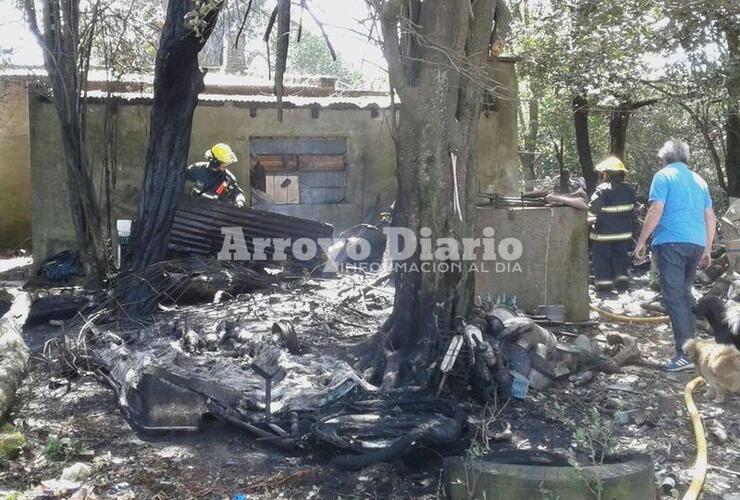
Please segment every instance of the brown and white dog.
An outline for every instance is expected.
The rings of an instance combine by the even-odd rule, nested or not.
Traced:
[[[740,351],[732,345],[720,344],[710,341],[695,339],[691,339],[684,344],[683,351],[692,361],[707,384],[715,393],[714,402],[721,403],[728,392],[740,392]]]

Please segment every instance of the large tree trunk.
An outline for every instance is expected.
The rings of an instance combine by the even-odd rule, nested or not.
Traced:
[[[197,103],[198,94],[204,89],[203,74],[198,67],[198,54],[211,32],[223,3],[216,3],[206,15],[200,36],[185,22],[185,15],[194,10],[194,0],[170,0],[156,58],[153,103],[150,118],[150,135],[145,164],[145,173],[141,189],[138,212],[133,231],[128,259],[130,272],[140,271],[150,265],[163,259],[166,255],[170,228],[177,200],[183,189],[185,169],[187,165],[193,114]],[[128,314],[139,315],[149,312],[140,310],[137,304],[152,291],[143,281],[140,287],[126,291],[123,297]]]
[[[522,155],[522,161],[524,169],[524,174],[527,179],[532,180],[536,178],[535,168],[537,159],[536,156],[537,142],[539,131],[539,94],[533,87],[532,92],[528,105],[528,128],[524,140],[524,151]]]
[[[45,66],[53,93],[53,100],[60,123],[66,164],[68,199],[78,245],[89,284],[100,285],[107,271],[108,249],[102,234],[100,212],[92,178],[92,173],[85,145],[85,104],[82,96],[86,86],[91,38],[97,15],[93,15],[92,25],[87,27],[87,39],[80,36],[80,23],[79,0],[43,1],[42,31],[38,23],[34,2],[26,0],[24,6],[30,29],[36,37],[43,50]]]
[[[726,125],[726,149],[725,168],[727,179],[727,195],[736,198],[740,197],[740,111],[737,105],[728,114]]]
[[[572,100],[575,134],[577,151],[582,174],[586,183],[588,194],[593,193],[596,187],[597,181],[592,155],[588,125],[589,112],[587,98],[581,95],[575,95]]]
[[[725,26],[725,32],[728,44],[728,50],[730,62],[728,66],[727,86],[728,92],[728,104],[726,124],[726,145],[725,170],[727,181],[727,194],[732,197],[740,197],[740,40],[740,30],[730,22]]]
[[[728,189],[721,158],[719,152],[718,147],[712,134],[708,120],[702,118],[701,114],[695,110],[689,105],[677,98],[676,103],[689,114],[703,138],[715,168],[718,184],[726,193]]]
[[[656,103],[658,99],[648,99],[643,101],[633,102],[628,100],[621,103],[616,107],[612,109],[610,117],[610,150],[609,154],[618,158],[624,160],[627,137],[628,126],[631,115],[638,109]]]
[[[632,109],[627,105],[621,105],[611,110],[609,126],[610,132],[610,147],[609,154],[623,160],[624,158],[627,134],[627,130]]]
[[[30,353],[22,334],[23,327],[30,310],[31,301],[28,292],[12,292],[13,300],[10,310],[0,317],[0,423],[9,410],[15,394],[21,384]]]
[[[418,236],[431,235],[432,241],[444,237],[460,239],[473,236],[475,225],[475,194],[477,190],[476,150],[484,76],[462,76],[447,57],[457,58],[458,67],[486,68],[495,0],[477,0],[470,15],[468,0],[428,0],[416,3],[409,11],[418,10],[418,30],[425,43],[417,46],[420,56],[412,69],[404,65],[398,42],[398,28],[402,2],[394,0],[386,3],[381,15],[385,54],[389,64],[391,83],[401,98],[400,115],[396,137],[398,192],[392,225],[410,228]],[[401,264],[407,267],[396,272],[396,293],[393,312],[376,339],[378,348],[371,357],[373,371],[370,378],[387,388],[406,383],[424,384],[429,381],[429,367],[438,343],[440,329],[448,329],[454,317],[465,316],[473,283],[468,268],[461,262],[443,261],[458,267],[423,269],[418,247],[413,256]],[[457,182],[461,210],[458,214],[454,207],[454,182],[451,153],[456,156]]]

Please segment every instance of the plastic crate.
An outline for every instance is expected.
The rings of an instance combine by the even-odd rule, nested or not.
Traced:
[[[519,399],[526,399],[529,387],[529,382],[528,378],[524,376],[519,373],[511,371],[512,379],[512,385],[511,392],[513,397]]]

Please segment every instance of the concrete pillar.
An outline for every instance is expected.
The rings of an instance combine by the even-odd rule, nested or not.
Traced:
[[[589,319],[588,272],[588,227],[585,212],[567,207],[502,208],[478,207],[476,236],[483,237],[485,228],[493,228],[496,252],[495,260],[485,260],[479,257],[475,283],[476,295],[490,295],[495,299],[499,294],[516,295],[519,306],[527,312],[534,313],[537,305],[546,304],[564,304],[566,311],[566,321],[584,321]],[[517,241],[521,244],[517,251]]]
[[[518,88],[515,64],[518,58],[494,58],[489,63],[489,73],[492,90],[485,96],[480,121],[478,148],[479,191],[484,192],[494,192],[506,195],[517,194],[520,189],[520,168],[517,119],[518,97]]]

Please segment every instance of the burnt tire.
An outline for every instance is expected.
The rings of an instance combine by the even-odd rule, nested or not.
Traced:
[[[644,453],[616,456],[611,463],[600,465],[575,468],[569,465],[524,465],[520,463],[498,463],[496,455],[484,458],[467,460],[460,457],[451,457],[444,460],[444,483],[449,498],[455,500],[484,498],[488,500],[499,499],[513,500],[520,499],[558,498],[572,500],[591,500],[598,497],[604,500],[655,500],[656,494],[653,465],[649,456]]]
[[[412,392],[408,392],[405,399],[403,390],[394,395],[389,395],[388,399],[357,401],[346,404],[343,410],[319,418],[312,428],[312,434],[320,441],[330,445],[340,453],[329,462],[340,469],[356,470],[380,462],[387,462],[412,456],[419,449],[433,450],[438,454],[444,456],[460,452],[459,445],[468,443],[465,433],[465,415],[454,403],[429,397],[424,398],[414,397]]]

